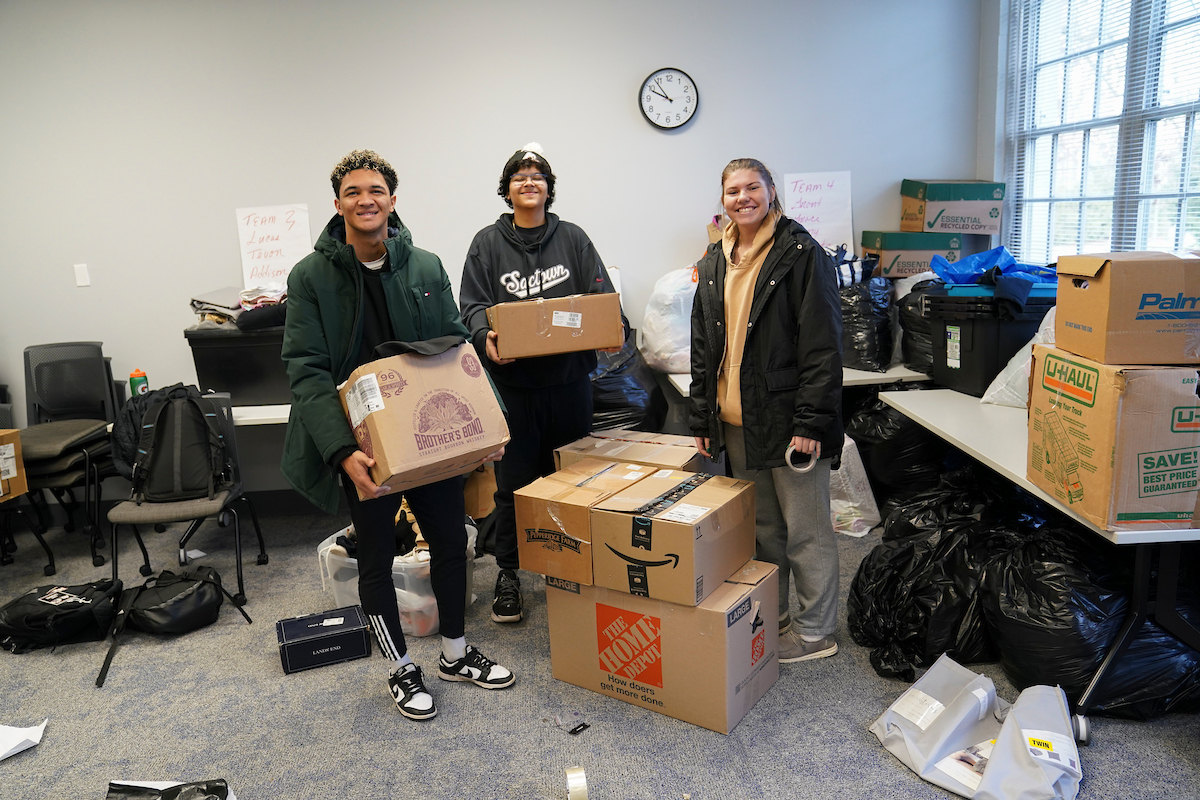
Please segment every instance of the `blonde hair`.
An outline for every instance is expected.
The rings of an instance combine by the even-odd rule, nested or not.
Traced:
[[[722,172],[721,181],[722,193],[726,181],[733,172],[745,169],[752,170],[758,173],[761,179],[772,191],[774,195],[769,208],[783,215],[783,207],[772,174],[764,164],[756,159],[746,158],[738,158],[730,161]]]

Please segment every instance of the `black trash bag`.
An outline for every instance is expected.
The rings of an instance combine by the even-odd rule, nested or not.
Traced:
[[[982,593],[984,617],[1001,656],[1002,669],[1018,689],[1040,684],[1061,686],[1071,703],[1077,702],[1106,655],[1129,611],[1129,550],[1106,543],[1090,532],[1064,528],[1045,528],[1036,532],[1015,533],[994,543],[997,549],[985,572]],[[1200,654],[1152,622],[1145,622],[1121,658],[1112,665],[1088,712],[1146,720],[1170,711],[1200,710]],[[1192,626],[1200,625],[1200,597],[1181,585],[1177,608]]]
[[[932,323],[921,314],[922,298],[932,288],[944,286],[941,280],[933,279],[916,283],[908,294],[896,301],[899,325],[901,329],[901,347],[904,366],[908,368],[928,375],[932,374],[933,356]]]
[[[654,377],[654,373],[634,343],[635,337],[632,330],[618,353],[597,352],[597,368],[590,374],[593,396],[593,430],[605,430],[619,428],[641,430],[658,430],[665,419],[667,403]]]
[[[157,789],[134,786],[114,782],[109,784],[105,800],[225,800],[230,796],[226,780],[218,779],[184,784],[162,789]]]
[[[885,372],[890,365],[893,347],[891,325],[892,285],[888,279],[878,277],[840,289],[843,330],[843,366],[864,371]]]

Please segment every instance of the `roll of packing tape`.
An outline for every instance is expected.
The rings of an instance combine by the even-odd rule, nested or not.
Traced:
[[[808,461],[803,467],[797,467],[792,460],[792,456],[795,452],[794,446],[789,445],[785,454],[785,460],[787,464],[794,472],[801,473],[807,473],[814,469],[817,461],[818,460],[810,455]]]
[[[581,767],[566,768],[566,773],[568,788],[568,800],[587,800],[588,796],[585,772]]]

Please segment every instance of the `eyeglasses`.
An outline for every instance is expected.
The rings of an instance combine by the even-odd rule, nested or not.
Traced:
[[[528,181],[531,181],[536,184],[543,184],[547,182],[548,175],[540,173],[534,173],[532,174],[515,174],[511,176],[510,183],[514,185],[522,185]]]

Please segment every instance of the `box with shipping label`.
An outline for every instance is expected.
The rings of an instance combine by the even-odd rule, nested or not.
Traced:
[[[593,293],[556,298],[539,298],[498,304],[487,309],[488,325],[497,332],[497,353],[502,358],[520,358],[601,349],[619,348],[625,343],[619,296],[614,293]]]
[[[727,735],[778,679],[777,567],[752,560],[715,590],[699,607],[688,607],[552,578],[545,580],[553,676],[560,680]]]
[[[596,503],[654,472],[655,468],[643,465],[591,459],[583,459],[517,490],[514,494],[519,560],[522,569],[584,584],[592,584],[592,541],[589,510]]]
[[[1031,371],[1027,479],[1104,530],[1178,529],[1197,526],[1197,472],[1200,467],[1200,372],[1196,368],[1102,364],[1047,345],[1034,345]]]
[[[616,439],[605,439],[589,436],[555,449],[556,468],[560,469],[586,458],[642,464],[661,468],[693,471],[698,468],[702,459],[691,440],[680,443],[671,440],[647,442]]]
[[[1005,183],[971,180],[920,180],[904,179],[901,184],[902,208],[900,230],[910,232],[937,232],[994,235],[1000,233]]]
[[[17,429],[5,429],[0,431],[0,503],[24,494],[28,491],[26,474],[22,456],[20,433]]]
[[[593,505],[591,515],[593,584],[611,589],[693,607],[755,555],[755,496],[754,483],[720,476],[661,470]]]
[[[355,605],[310,615],[281,620],[276,623],[278,645],[284,673],[291,673],[370,656],[371,651],[369,626],[360,606]]]
[[[1055,328],[1056,345],[1068,351],[1106,364],[1167,364],[1200,363],[1200,260],[1153,252],[1129,252],[1094,255],[1062,256],[1058,262],[1058,286]]]
[[[956,262],[962,254],[962,236],[952,233],[924,233],[864,231],[861,240],[862,255],[875,254],[879,259],[878,275],[891,278],[915,275],[930,271],[932,256],[940,255],[950,262]]]
[[[358,367],[338,391],[360,449],[376,462],[369,472],[375,483],[401,490],[460,475],[477,468],[484,458],[506,444],[510,438],[504,415],[475,351],[471,346],[463,343],[437,355],[404,354],[380,359]]]

